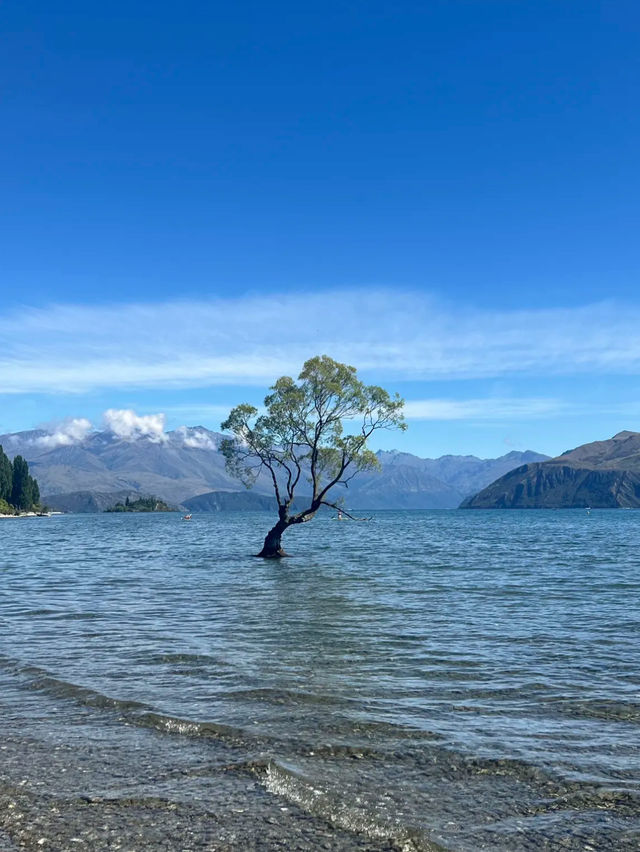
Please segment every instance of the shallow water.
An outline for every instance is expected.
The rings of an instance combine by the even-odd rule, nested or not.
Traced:
[[[295,556],[277,563],[252,558],[271,520],[265,513],[197,515],[188,524],[175,515],[89,515],[0,521],[0,708],[2,723],[0,850],[19,847],[181,849],[279,848],[506,850],[575,849],[640,849],[640,512],[578,511],[379,512],[370,523],[334,523],[326,515],[288,533],[285,546]]]

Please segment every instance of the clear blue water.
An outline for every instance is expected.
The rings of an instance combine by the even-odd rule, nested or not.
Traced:
[[[406,849],[640,849],[640,511],[570,511],[379,512],[370,523],[334,522],[326,515],[288,533],[284,542],[292,558],[276,562],[253,559],[271,519],[263,513],[198,515],[186,523],[176,515],[96,515],[0,520],[0,708],[9,760],[0,781],[17,785],[26,760],[33,770],[22,787],[58,796],[109,794],[109,798],[161,795],[183,808],[205,800],[225,810],[238,838],[263,804],[278,808],[270,844],[315,849],[319,840],[297,835],[299,820],[308,815],[341,835],[342,848],[387,842]],[[225,779],[250,778],[255,787],[241,806],[220,794],[222,771]],[[69,782],[45,780],[52,750],[65,750]],[[147,753],[163,765],[153,778],[135,768]],[[170,766],[181,766],[183,783],[178,788],[167,781]],[[104,755],[128,755],[118,769]]]

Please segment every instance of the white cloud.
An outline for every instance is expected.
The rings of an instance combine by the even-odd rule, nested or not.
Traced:
[[[148,439],[155,443],[166,443],[170,437],[165,431],[166,413],[157,413],[149,415],[138,415],[135,411],[128,409],[107,409],[102,416],[102,427],[114,436],[123,440],[132,442],[142,438]],[[68,418],[61,422],[44,428],[49,433],[30,440],[32,444],[45,449],[49,449],[81,443],[94,428],[90,420],[83,418]],[[182,446],[199,449],[216,450],[217,446],[215,439],[203,429],[184,426],[180,426],[174,431]]]
[[[550,398],[483,398],[479,399],[456,400],[446,399],[412,400],[406,402],[404,410],[405,417],[410,420],[423,420],[446,421],[456,420],[473,421],[491,421],[502,422],[506,420],[528,420],[539,417],[550,417],[575,411],[559,400]]]
[[[203,301],[94,307],[53,306],[44,310],[26,310],[0,321],[0,393],[81,392],[99,388],[181,388],[237,384],[265,385],[281,374],[296,374],[306,358],[322,352],[352,364],[373,380],[431,380],[474,379],[513,375],[640,374],[640,308],[606,303],[575,308],[519,311],[470,309],[439,303],[421,293],[384,290],[370,291],[345,290],[264,297],[257,296]]]
[[[217,450],[217,445],[214,439],[209,435],[203,431],[195,429],[190,429],[185,426],[180,426],[175,431],[182,440],[183,445],[190,448],[210,450]]]
[[[103,421],[105,428],[117,437],[127,441],[134,441],[140,438],[147,438],[155,443],[163,443],[168,439],[164,430],[166,417],[163,413],[139,416],[133,410],[119,409],[109,409],[103,413]]]
[[[49,434],[34,439],[33,444],[40,447],[48,449],[53,449],[60,446],[67,446],[82,442],[84,439],[93,428],[92,424],[88,419],[82,418],[72,418],[66,420],[54,427],[54,431]]]

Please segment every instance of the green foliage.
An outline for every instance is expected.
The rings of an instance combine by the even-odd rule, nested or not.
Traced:
[[[127,496],[125,503],[119,502],[112,507],[104,511],[110,513],[133,512],[166,512],[172,510],[165,502],[154,496],[140,498],[132,501]]]
[[[38,482],[33,477],[29,477],[30,481],[32,499],[32,503],[35,507],[40,504],[40,492]]]
[[[40,494],[37,481],[30,476],[27,462],[21,455],[16,456],[12,464],[0,445],[0,505],[8,507],[9,511],[1,510],[3,514],[35,510],[40,500]]]
[[[12,488],[12,467],[11,462],[8,457],[4,452],[2,447],[0,444],[0,500],[8,502],[11,496]]]
[[[264,471],[270,476],[280,509],[280,517],[288,523],[299,523],[312,517],[321,505],[335,505],[327,500],[330,489],[339,484],[347,484],[358,472],[378,468],[377,457],[367,446],[367,440],[377,429],[406,429],[402,413],[403,399],[377,386],[367,386],[357,378],[356,369],[323,355],[312,358],[305,363],[297,381],[287,376],[277,380],[264,400],[266,412],[262,415],[252,405],[242,404],[232,410],[221,427],[232,434],[220,444],[228,471],[250,488]],[[291,517],[288,513],[296,490],[302,481],[309,482],[311,493],[308,508]]]
[[[12,506],[4,499],[0,497],[0,515],[11,515],[15,514],[15,510],[13,506]]]
[[[32,479],[29,475],[28,464],[22,456],[18,455],[14,458],[13,465],[13,480],[11,498],[11,503],[18,509],[22,511],[27,511],[33,506],[33,494]]]

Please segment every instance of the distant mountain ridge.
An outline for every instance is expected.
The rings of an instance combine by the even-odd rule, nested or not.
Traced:
[[[475,493],[494,480],[511,470],[523,464],[547,460],[548,456],[527,450],[522,452],[512,451],[503,456],[493,459],[481,459],[472,455],[445,455],[435,459],[419,458],[406,453],[390,452],[382,452],[377,454],[384,467],[409,466],[416,466],[438,480],[446,484],[457,493],[465,497]]]
[[[610,439],[585,444],[547,461],[523,465],[509,472],[473,496],[463,501],[462,508],[640,508],[640,432],[622,431]]]
[[[77,441],[63,436],[56,447],[56,438],[43,429],[0,436],[0,441],[9,456],[24,455],[40,485],[41,493],[51,507],[72,511],[97,511],[126,496],[153,495],[173,505],[182,505],[196,511],[216,511],[243,507],[266,508],[271,504],[258,498],[273,498],[271,483],[267,476],[260,477],[250,492],[226,472],[224,459],[218,448],[222,435],[199,426],[180,428],[161,435],[123,438],[107,430],[92,432]],[[360,474],[345,488],[336,488],[335,496],[344,498],[345,505],[360,509],[429,508],[455,508],[468,495],[479,490],[504,473],[527,462],[543,460],[546,456],[528,451],[524,453],[511,452],[497,459],[482,459],[472,456],[444,456],[438,459],[429,459],[398,451],[385,451],[377,453],[383,471]],[[244,497],[224,497],[225,494],[248,495]]]

